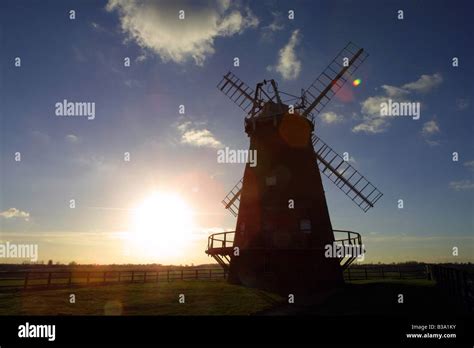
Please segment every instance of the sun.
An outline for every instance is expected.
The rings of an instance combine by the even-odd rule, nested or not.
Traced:
[[[130,233],[130,240],[142,255],[150,256],[163,257],[180,255],[186,248],[192,239],[193,225],[193,215],[192,211],[185,201],[178,194],[163,192],[155,192],[133,210],[132,227]]]

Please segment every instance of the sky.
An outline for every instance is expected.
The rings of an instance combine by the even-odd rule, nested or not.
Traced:
[[[472,4],[467,1],[332,1],[120,1],[19,1],[2,1],[0,5],[0,156],[0,242],[38,244],[40,260],[88,263],[131,263],[196,264],[214,262],[204,253],[209,233],[235,230],[235,219],[220,202],[243,175],[244,164],[222,164],[217,162],[218,148],[248,149],[248,138],[244,131],[244,113],[215,87],[228,69],[252,87],[264,79],[275,78],[281,90],[295,95],[308,86],[350,40],[370,54],[355,76],[362,81],[357,87],[349,82],[316,118],[316,133],[339,153],[348,152],[354,165],[385,195],[365,214],[324,176],[323,180],[333,228],[360,232],[367,251],[365,262],[396,262],[400,261],[451,262],[474,261],[474,202],[473,85]],[[187,244],[172,253],[144,252],[133,237],[134,213],[155,191],[178,195],[192,213],[193,226]],[[379,105],[388,99],[421,103],[420,118],[380,116]],[[55,104],[64,100],[95,103],[95,117],[57,117]],[[124,161],[124,153],[130,153],[130,161]],[[14,160],[17,153],[21,153],[21,161]],[[184,18],[179,20],[180,10],[184,10]],[[240,66],[233,66],[237,56]]]

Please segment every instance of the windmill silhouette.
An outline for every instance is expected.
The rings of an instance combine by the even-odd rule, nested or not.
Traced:
[[[328,290],[344,282],[342,272],[356,259],[354,254],[333,258],[324,256],[325,246],[335,243],[344,246],[362,246],[361,237],[357,232],[333,230],[328,210],[320,173],[324,174],[358,206],[366,213],[381,198],[382,193],[354,168],[314,133],[315,115],[319,113],[369,55],[350,41],[307,89],[302,91],[299,97],[278,90],[275,80],[264,81],[256,85],[255,91],[229,71],[216,87],[247,113],[245,120],[245,131],[250,139],[250,150],[257,150],[258,164],[254,168],[247,164],[242,178],[223,200],[224,207],[237,217],[236,231],[212,234],[209,238],[206,253],[214,258],[228,273],[228,282],[286,293],[290,291],[311,292]],[[291,98],[292,104],[282,101],[282,96]],[[335,233],[344,237],[335,240]]]

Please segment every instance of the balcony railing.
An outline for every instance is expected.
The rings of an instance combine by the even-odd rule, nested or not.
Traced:
[[[208,244],[206,253],[213,256],[221,265],[225,264],[227,266],[230,261],[230,254],[232,251],[235,235],[235,231],[228,231],[213,234],[208,237]],[[333,230],[335,238],[334,243],[342,245],[344,251],[346,246],[358,247],[361,249],[360,252],[364,253],[361,235],[357,232],[345,230]],[[351,254],[348,255],[344,254],[345,256],[339,259],[341,265],[345,270],[357,257],[357,255]]]

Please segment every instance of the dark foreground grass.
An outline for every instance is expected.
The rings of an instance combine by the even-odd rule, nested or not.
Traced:
[[[283,299],[279,296],[256,290],[228,284],[224,281],[178,281],[167,283],[125,284],[89,287],[85,288],[46,290],[0,294],[0,315],[249,315],[269,308]],[[185,295],[185,304],[178,303],[180,293]],[[76,304],[69,303],[70,294],[75,294]]]
[[[385,280],[367,280],[347,282],[344,287],[324,297],[311,297],[304,299],[300,296],[296,296],[294,304],[287,304],[284,297],[254,289],[231,285],[223,281],[181,281],[157,283],[118,284],[68,289],[42,290],[0,294],[0,315],[249,315],[253,314],[270,315],[301,315],[343,316],[376,315],[401,316],[421,314],[426,315],[459,314],[459,306],[436,287],[434,282],[426,280]],[[76,304],[69,303],[69,294],[76,294]],[[185,294],[185,304],[179,304],[179,294]],[[402,293],[404,303],[398,303],[398,297]]]
[[[402,316],[455,314],[462,311],[457,303],[440,290],[433,281],[422,279],[405,280],[389,279],[383,280],[366,280],[347,282],[343,288],[338,290],[326,299],[323,303],[302,309],[301,312],[308,314],[343,316],[373,315],[380,316]],[[403,303],[399,303],[399,295],[403,295]]]

